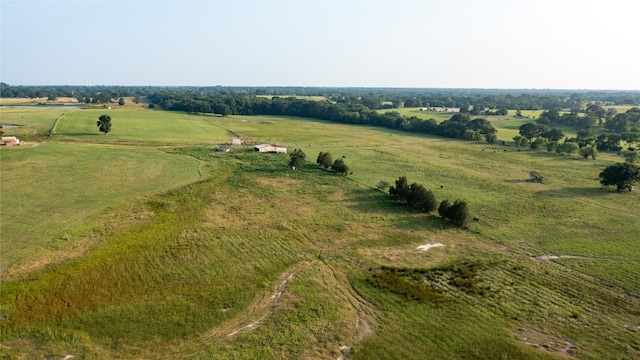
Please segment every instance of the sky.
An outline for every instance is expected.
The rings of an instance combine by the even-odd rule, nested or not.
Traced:
[[[235,0],[166,1],[150,0],[128,1],[60,1],[0,0],[0,82],[16,85],[233,86],[382,87],[538,89],[583,89],[640,90],[640,0],[408,0],[281,1],[269,0],[253,1]]]

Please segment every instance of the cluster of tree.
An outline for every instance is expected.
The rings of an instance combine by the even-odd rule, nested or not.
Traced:
[[[335,172],[346,176],[349,172],[349,168],[344,161],[344,158],[340,158],[333,160],[332,155],[328,152],[323,152],[321,151],[318,155],[316,162],[318,166],[326,169],[330,169]]]
[[[536,122],[537,124],[546,126],[561,125],[566,125],[575,127],[581,129],[587,129],[596,125],[601,125],[608,131],[616,133],[635,132],[640,132],[640,108],[636,107],[630,109],[623,113],[618,114],[614,108],[605,109],[598,105],[592,104],[587,107],[581,115],[579,112],[573,112],[560,114],[560,110],[554,109],[542,112]]]
[[[343,158],[333,160],[332,155],[328,152],[320,152],[317,158],[316,163],[321,167],[326,169],[330,169],[335,172],[341,174],[345,176],[349,173],[349,167],[345,163]],[[301,167],[305,163],[306,159],[306,154],[300,149],[295,149],[290,155],[290,159],[288,165],[294,170]]]
[[[429,213],[437,209],[440,216],[445,219],[454,224],[461,227],[467,227],[472,218],[466,202],[461,200],[456,200],[452,205],[448,200],[444,200],[438,204],[435,196],[432,191],[417,183],[408,184],[407,177],[401,176],[395,182],[395,186],[389,187],[389,194],[397,200],[419,210]]]
[[[437,209],[437,202],[435,196],[432,191],[427,189],[422,185],[415,182],[409,185],[406,177],[404,175],[395,181],[395,186],[391,186],[389,189],[389,194],[397,200],[410,206],[428,213]]]
[[[534,150],[540,150],[545,148],[550,152],[564,153],[569,154],[579,152],[582,157],[595,159],[598,151],[621,151],[623,148],[622,141],[626,141],[630,145],[630,149],[634,149],[634,144],[640,144],[640,132],[626,132],[621,134],[609,133],[604,133],[598,134],[590,128],[578,130],[575,137],[570,138],[566,138],[562,130],[551,128],[546,125],[538,123],[526,123],[521,125],[519,131],[520,135],[513,138],[517,148],[528,146]],[[564,139],[563,143],[559,142]]]
[[[455,114],[449,119],[437,125],[433,132],[435,134],[441,136],[466,139],[470,140],[485,141],[489,143],[495,143],[497,140],[497,130],[492,126],[490,122],[482,118],[471,119],[468,114]]]

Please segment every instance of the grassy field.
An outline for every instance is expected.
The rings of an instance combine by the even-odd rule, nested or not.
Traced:
[[[596,176],[606,166],[622,159],[614,154],[600,154],[596,161],[483,144],[362,126],[351,126],[298,118],[232,116],[221,118],[129,109],[112,112],[114,133],[93,136],[98,110],[78,110],[59,119],[54,137],[33,149],[2,149],[2,246],[5,250],[5,210],[22,201],[41,213],[30,220],[15,214],[13,233],[28,239],[31,226],[56,227],[53,215],[64,210],[77,218],[55,234],[37,233],[39,243],[24,244],[25,251],[47,244],[42,250],[15,260],[2,273],[0,353],[7,357],[164,358],[222,359],[271,358],[424,359],[559,359],[571,356],[582,359],[631,359],[640,357],[640,246],[636,231],[640,225],[639,194],[601,190]],[[435,216],[418,213],[394,202],[375,187],[381,179],[391,183],[401,175],[432,189],[438,200],[466,199],[477,221],[466,230],[454,227]],[[267,142],[304,150],[310,163],[293,172],[287,167],[288,156],[243,152],[240,146],[231,155],[211,152],[216,141],[227,142],[230,132],[254,143]],[[344,178],[319,169],[314,163],[319,150],[344,159],[354,173]],[[29,163],[40,164],[28,172],[34,181],[4,180],[9,168],[28,168]],[[116,189],[112,195],[72,201],[74,192],[90,198],[103,179]],[[533,169],[549,179],[544,185],[527,181]],[[446,245],[422,253],[416,246],[436,242]],[[128,161],[137,169],[148,167],[150,174],[126,171]],[[46,201],[36,202],[37,196],[17,194],[43,192]],[[161,150],[148,146],[164,142],[175,145]],[[137,126],[116,129],[118,119]],[[164,160],[171,174],[157,175]],[[43,168],[56,168],[57,173],[42,176]],[[102,170],[107,176],[88,182]],[[140,189],[142,183],[153,183],[153,189]],[[51,181],[41,190],[36,188],[47,179]],[[102,161],[90,161],[96,152]]]
[[[84,141],[117,142],[124,142],[162,145],[167,144],[177,145],[196,144],[212,144],[229,143],[235,135],[228,130],[219,126],[215,116],[177,114],[172,112],[146,110],[142,109],[135,110],[125,109],[92,109],[70,112],[60,118],[54,130],[54,136],[59,137]],[[106,136],[99,132],[96,123],[97,119],[103,114],[111,116],[112,129]]]
[[[15,136],[27,142],[34,141],[42,141],[48,135],[54,124],[56,119],[64,115],[65,109],[29,109],[7,108],[5,109],[0,109],[0,125],[19,125],[14,127],[6,128],[3,126],[2,130],[6,136]]]

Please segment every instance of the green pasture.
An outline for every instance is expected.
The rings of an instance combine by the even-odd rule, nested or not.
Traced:
[[[5,136],[15,136],[27,142],[34,141],[40,141],[48,134],[57,118],[65,114],[67,110],[63,109],[35,109],[13,108],[4,108],[0,110],[0,125],[19,125],[15,127],[5,128],[1,129]]]
[[[434,119],[439,123],[450,118],[455,114],[451,113],[445,113],[433,111],[421,111],[420,108],[395,108],[393,109],[380,109],[375,111],[383,114],[387,112],[397,112],[403,116],[410,117],[414,116],[421,119]]]
[[[21,147],[0,149],[1,192],[2,198],[0,213],[2,248],[2,270],[35,252],[48,244],[71,236],[72,227],[94,215],[105,208],[119,204],[141,195],[148,195],[199,179],[199,163],[191,158],[167,154],[152,148],[134,148],[123,146],[46,142],[34,147]]]
[[[129,142],[151,144],[183,145],[190,144],[213,144],[230,143],[234,135],[219,125],[219,117],[214,116],[194,115],[172,112],[125,108],[121,109],[113,108],[111,110],[105,109],[88,109],[69,112],[59,119],[54,132],[55,136],[85,141],[114,142]],[[96,122],[103,113],[111,117],[112,130],[106,135],[99,132]]]
[[[268,358],[369,359],[374,358],[495,359],[639,358],[640,290],[638,283],[640,209],[638,192],[618,193],[601,188],[596,177],[604,167],[623,160],[613,153],[602,153],[594,160],[364,126],[351,126],[307,119],[264,116],[211,117],[129,109],[111,112],[114,130],[107,135],[90,135],[101,110],[72,111],[59,119],[55,137],[32,149],[2,149],[2,243],[3,279],[0,297],[0,354],[6,357],[164,358],[225,359]],[[375,188],[381,179],[392,184],[400,175],[431,188],[438,200],[465,199],[477,221],[467,229],[452,227],[434,214],[422,214],[397,203]],[[212,153],[210,144],[226,142],[231,132],[251,143],[273,143],[306,152],[308,163],[294,172],[287,167],[288,155],[260,154],[240,146],[228,154]],[[320,150],[344,159],[353,173],[343,177],[318,168],[314,162]],[[439,289],[438,302],[414,298],[405,289],[424,289],[425,284]],[[396,283],[396,288],[377,286],[371,279],[385,270]],[[515,118],[494,119],[500,136]],[[543,184],[528,182],[530,171],[538,171],[548,180]],[[421,253],[415,247],[435,241],[447,245]],[[162,142],[185,145],[158,150],[148,146]],[[12,224],[14,240],[5,241],[6,223]],[[176,123],[183,126],[179,136],[168,133]],[[564,256],[545,260],[535,258],[542,255]],[[15,168],[25,169],[22,175],[8,173]],[[115,132],[120,122],[131,126]],[[13,254],[5,259],[6,243]]]

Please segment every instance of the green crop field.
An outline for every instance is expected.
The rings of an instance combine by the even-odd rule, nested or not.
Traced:
[[[36,147],[1,148],[2,192],[2,290],[0,297],[0,354],[7,358],[110,358],[271,359],[293,358],[334,359],[632,359],[640,357],[640,237],[640,195],[636,192],[618,193],[599,187],[598,172],[623,158],[613,153],[602,153],[594,160],[364,126],[351,126],[308,119],[265,116],[214,117],[129,108],[108,111],[93,109],[68,111],[58,119],[53,135]],[[400,175],[431,188],[438,201],[464,199],[477,220],[466,229],[456,228],[434,214],[424,214],[392,201],[388,194],[375,188],[381,180],[392,184]],[[289,155],[253,153],[251,145],[265,142],[304,150],[308,163],[294,171],[287,166]],[[352,170],[346,177],[316,167],[315,159],[321,150],[343,159]],[[517,119],[507,117],[493,119],[501,139],[510,139]],[[248,146],[234,146],[232,153],[216,153],[213,148],[230,140],[230,136],[242,136]],[[107,135],[99,134],[95,122],[101,113],[110,113],[114,129]],[[528,181],[531,170],[545,176],[544,184]],[[426,252],[417,249],[418,245],[442,243]]]

